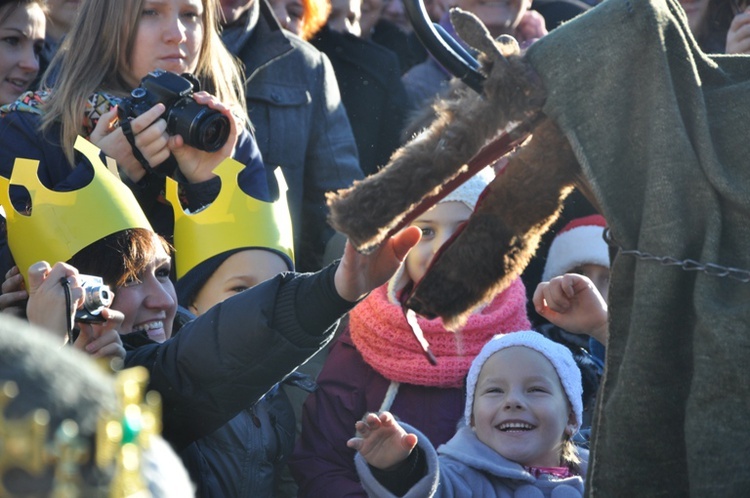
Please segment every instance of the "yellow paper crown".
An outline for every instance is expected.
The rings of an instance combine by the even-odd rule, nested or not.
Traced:
[[[292,226],[286,199],[287,186],[279,168],[275,172],[279,189],[279,199],[274,202],[263,202],[244,193],[238,184],[238,176],[244,165],[228,157],[212,171],[221,179],[221,190],[215,201],[204,209],[194,214],[187,214],[182,208],[178,198],[178,184],[167,177],[166,198],[172,204],[175,218],[174,237],[176,271],[177,279],[181,278],[199,264],[212,257],[230,250],[248,247],[266,248],[277,251],[294,262]]]
[[[28,281],[28,268],[42,259],[52,264],[61,261],[67,261],[81,249],[102,238],[120,231],[133,228],[151,229],[149,222],[129,188],[121,182],[116,173],[108,169],[99,157],[100,150],[91,143],[79,136],[73,147],[85,156],[93,168],[94,174],[93,180],[86,186],[74,191],[60,192],[49,190],[41,184],[37,173],[39,161],[20,158],[16,159],[10,180],[0,177],[0,203],[6,212],[8,241],[12,255],[24,278]],[[28,191],[31,198],[31,213],[27,215],[17,212],[10,199],[9,188],[11,184],[23,185]]]

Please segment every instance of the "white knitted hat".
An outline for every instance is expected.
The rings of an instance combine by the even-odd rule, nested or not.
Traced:
[[[499,351],[510,347],[521,346],[530,348],[544,355],[550,362],[556,371],[576,417],[576,432],[582,423],[583,401],[583,393],[581,372],[568,348],[545,337],[537,332],[531,331],[518,331],[494,336],[482,349],[473,361],[466,379],[467,391],[465,410],[465,420],[467,425],[470,423],[477,380],[484,364],[490,356]]]
[[[563,275],[578,266],[585,264],[595,264],[610,268],[609,251],[607,244],[603,238],[603,232],[606,227],[606,220],[600,215],[593,215],[575,219],[570,222],[561,230],[553,241],[549,248],[541,281],[547,281],[557,276]]]
[[[494,171],[491,167],[486,167],[474,175],[437,203],[438,204],[449,202],[462,202],[473,212],[476,206],[477,201],[482,193],[495,176]],[[399,284],[404,271],[405,264],[402,264],[392,278],[388,281],[388,297],[391,302],[397,303],[396,294],[400,289]]]
[[[441,203],[454,201],[463,202],[473,212],[480,196],[489,183],[495,178],[494,170],[490,167],[486,167],[474,175],[438,202]]]

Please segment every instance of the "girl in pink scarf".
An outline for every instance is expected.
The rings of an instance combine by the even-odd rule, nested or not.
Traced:
[[[318,388],[305,402],[302,419],[302,433],[289,465],[299,485],[299,496],[366,496],[359,482],[354,463],[354,451],[345,445],[352,436],[351,427],[367,413],[387,410],[420,430],[437,445],[447,441],[454,433],[461,418],[464,402],[463,383],[472,361],[484,344],[496,334],[528,329],[525,288],[520,278],[484,308],[476,312],[457,334],[446,330],[440,320],[416,319],[438,363],[430,364],[407,322],[398,298],[406,285],[421,279],[436,251],[472,213],[479,196],[491,178],[491,171],[485,171],[468,181],[415,221],[423,233],[421,241],[410,253],[401,269],[388,284],[375,290],[350,312],[349,326],[332,348],[318,379]]]

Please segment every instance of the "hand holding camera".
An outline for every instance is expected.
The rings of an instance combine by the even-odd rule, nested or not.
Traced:
[[[232,155],[237,138],[237,125],[231,111],[214,97],[200,90],[196,80],[190,74],[182,76],[156,69],[143,78],[140,86],[132,91],[130,97],[125,99],[115,108],[101,116],[89,139],[109,156],[113,157],[131,180],[138,181],[148,172],[166,160],[170,154],[174,155],[183,174],[190,183],[197,183],[211,179],[213,168],[226,158]]]
[[[28,320],[34,324],[59,335],[64,341],[72,318],[78,324],[81,332],[73,345],[95,356],[113,356],[124,357],[124,350],[117,329],[124,319],[122,313],[108,308],[114,298],[112,291],[97,277],[79,274],[76,268],[64,263],[57,263],[52,267],[45,261],[41,261],[29,267],[28,278],[28,300],[26,307]],[[69,291],[69,300],[65,295]]]
[[[140,86],[132,91],[130,98],[123,99],[118,108],[119,120],[131,119],[140,116],[159,103],[164,104],[165,110],[162,116],[166,122],[166,132],[171,136],[180,136],[184,144],[206,152],[216,152],[226,144],[230,134],[230,120],[220,112],[210,106],[195,99],[193,94],[200,91],[200,84],[195,77],[187,73],[180,76],[173,73],[156,69],[142,79]]]
[[[212,152],[197,150],[185,143],[180,135],[170,137],[169,148],[177,160],[180,170],[190,183],[196,183],[209,180],[214,177],[213,171],[224,159],[232,157],[238,136],[236,119],[229,108],[214,97],[205,92],[198,92],[192,95],[196,102],[209,107],[225,116],[230,124],[229,134],[225,143],[219,150]]]

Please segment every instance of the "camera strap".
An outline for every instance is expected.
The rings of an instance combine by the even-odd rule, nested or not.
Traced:
[[[121,121],[120,127],[122,130],[131,147],[134,156],[143,167],[147,174],[154,174],[154,170],[137,146],[135,142],[135,134],[133,133],[130,120],[126,119]]]
[[[70,312],[72,302],[70,286],[70,282],[67,277],[61,277],[60,282],[64,290],[66,305],[66,331],[68,339],[68,344],[72,346],[76,339],[78,334],[74,333],[74,316]]]

